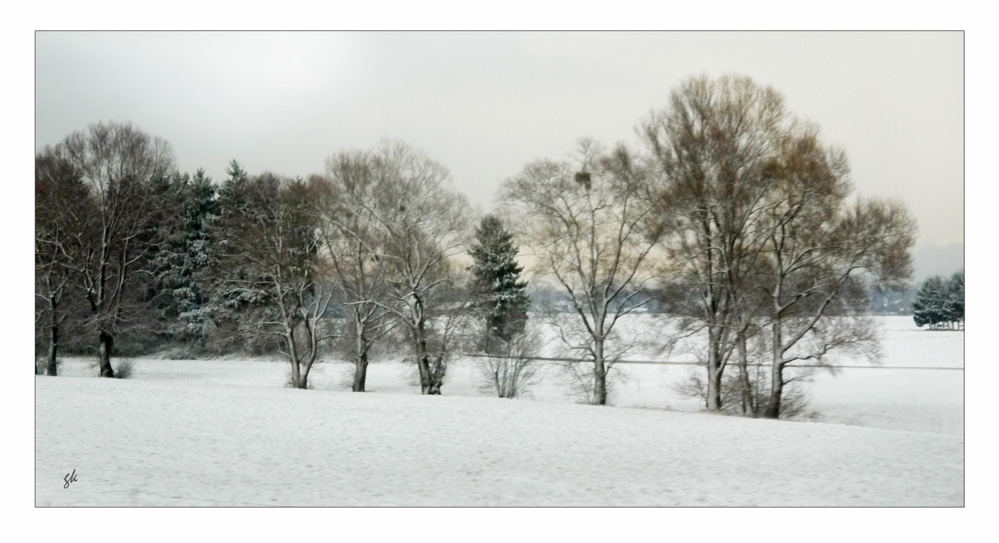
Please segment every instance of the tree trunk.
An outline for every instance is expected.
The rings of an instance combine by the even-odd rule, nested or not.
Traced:
[[[594,369],[594,383],[593,404],[598,405],[606,405],[607,398],[606,379],[606,374],[604,356],[604,347],[603,340],[596,340],[594,347],[595,352]]]
[[[291,363],[291,383],[292,387],[297,388],[303,388],[301,385],[301,375],[299,365],[293,357],[290,363]]]
[[[754,403],[752,387],[749,379],[748,370],[748,356],[747,341],[744,332],[740,332],[737,339],[739,351],[740,385],[742,400],[742,409],[744,415],[749,415],[753,417],[757,415]]]
[[[442,353],[432,357],[432,360],[428,360],[429,380],[429,387],[425,394],[432,395],[440,395],[446,368],[443,357],[445,356]]]
[[[420,378],[422,395],[431,394],[432,383],[429,357],[427,350],[425,335],[425,324],[422,318],[417,321],[417,327],[413,332],[416,351],[417,362]]]
[[[365,325],[361,322],[361,318],[355,310],[354,315],[355,351],[355,369],[352,387],[352,392],[365,392],[366,373],[368,362],[367,352],[369,347],[365,332]]]
[[[772,381],[769,401],[763,416],[766,418],[777,419],[780,415],[783,384],[782,372],[783,368],[783,359],[781,330],[779,322],[775,322],[773,326],[772,361],[772,368],[771,377]]]
[[[709,327],[708,364],[708,388],[706,402],[706,409],[715,412],[722,410],[721,385],[722,372],[720,367],[721,359],[718,347],[717,334],[713,327]]]
[[[107,377],[111,378],[115,377],[113,369],[110,363],[110,358],[113,347],[113,336],[104,330],[101,330],[99,336],[99,353],[100,375],[102,377]]]
[[[365,392],[366,376],[366,372],[368,364],[367,352],[362,351],[355,359],[355,369],[352,387],[352,392]]]
[[[305,368],[301,371],[300,382],[300,386],[299,388],[304,390],[308,388],[308,380],[311,369],[315,363],[316,354],[314,350],[310,350],[308,357],[304,364],[300,364],[300,366]]]
[[[423,353],[418,355],[417,362],[420,378],[421,388],[421,394],[429,394],[431,385],[429,363],[429,359],[424,346],[424,348],[418,350],[418,352]]]
[[[305,388],[302,384],[302,377],[301,373],[294,329],[294,324],[286,325],[285,339],[288,350],[288,354],[291,366],[291,386],[300,389]]]
[[[58,335],[59,328],[58,325],[52,324],[50,331],[50,345],[48,355],[47,368],[46,373],[50,376],[57,376],[57,365]]]

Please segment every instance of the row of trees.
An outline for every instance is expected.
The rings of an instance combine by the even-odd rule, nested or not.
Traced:
[[[743,78],[691,78],[672,93],[669,105],[641,122],[642,148],[606,147],[586,138],[567,160],[536,160],[502,185],[500,210],[520,229],[511,235],[499,217],[486,217],[472,232],[472,213],[464,197],[451,188],[445,167],[401,143],[385,143],[371,150],[336,153],[327,159],[325,172],[298,180],[267,173],[251,177],[234,161],[217,189],[201,172],[192,177],[175,173],[167,146],[127,125],[96,125],[39,154],[36,171],[36,287],[40,317],[50,325],[50,369],[54,367],[60,327],[80,304],[90,309],[85,326],[98,336],[102,375],[114,375],[109,361],[116,335],[137,323],[192,343],[266,337],[290,359],[292,385],[305,388],[322,344],[337,345],[355,364],[353,389],[362,392],[371,348],[392,334],[407,338],[424,394],[440,394],[450,354],[460,345],[510,357],[494,359],[489,371],[501,395],[515,396],[532,371],[524,363],[542,340],[527,322],[528,299],[515,257],[518,245],[530,254],[537,280],[560,290],[569,310],[543,316],[566,349],[589,363],[573,366],[592,403],[606,404],[613,367],[635,344],[620,333],[621,317],[657,302],[674,317],[669,345],[695,337],[706,372],[698,387],[710,411],[736,403],[724,390],[737,390],[746,414],[780,417],[787,368],[801,362],[823,363],[830,353],[847,351],[874,356],[877,336],[865,313],[869,284],[892,289],[908,279],[915,226],[900,203],[853,198],[845,154],[822,144],[816,128],[792,118],[779,93]],[[724,386],[730,360],[738,366],[737,386]],[[471,268],[456,262],[464,252],[474,257]],[[770,368],[768,379],[759,378],[763,364]],[[140,315],[156,315],[156,327]]]
[[[936,275],[923,282],[913,303],[913,316],[915,324],[919,327],[927,325],[932,329],[951,329],[963,327],[964,319],[964,270],[955,272],[948,280]]]
[[[474,274],[469,275],[452,258],[470,246],[472,213],[465,199],[450,187],[446,168],[402,143],[386,143],[373,150],[338,153],[328,158],[326,170],[303,181],[268,173],[250,177],[235,160],[228,166],[227,177],[217,188],[200,170],[192,177],[174,172],[168,146],[127,124],[97,124],[38,154],[36,168],[36,317],[49,327],[48,372],[55,375],[60,333],[71,314],[78,330],[97,335],[101,376],[114,377],[110,359],[117,337],[147,330],[145,341],[163,340],[218,351],[249,342],[279,350],[290,361],[290,385],[307,389],[309,374],[324,344],[346,354],[355,364],[353,391],[364,391],[369,352],[377,340],[392,332],[409,338],[424,394],[440,394],[450,349],[481,321],[482,345],[508,341],[524,330],[528,301],[509,235],[497,217],[485,217],[476,234]]]
[[[688,80],[672,93],[668,107],[650,114],[638,127],[645,147],[605,149],[590,140],[582,141],[572,159],[535,161],[504,185],[502,199],[524,225],[524,242],[531,250],[540,271],[562,287],[578,317],[577,326],[559,330],[565,344],[592,361],[594,403],[606,402],[606,375],[628,346],[614,337],[619,318],[652,301],[648,285],[654,281],[670,312],[680,320],[677,337],[697,336],[698,353],[707,370],[702,393],[709,411],[724,409],[723,379],[730,360],[737,364],[742,408],[749,414],[777,418],[782,412],[783,387],[801,375],[787,376],[784,370],[798,363],[821,364],[835,351],[876,357],[876,328],[867,317],[866,281],[886,288],[901,287],[910,276],[915,224],[901,203],[853,198],[845,153],[822,144],[816,127],[796,120],[786,109],[780,93],[745,78],[725,77],[715,80],[699,77]],[[750,367],[755,361],[770,367],[769,390],[752,385]]]

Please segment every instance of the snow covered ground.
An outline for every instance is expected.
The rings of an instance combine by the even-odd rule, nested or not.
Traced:
[[[964,499],[963,371],[843,369],[838,376],[820,376],[809,388],[822,422],[780,422],[696,413],[698,402],[679,398],[670,386],[687,371],[675,366],[621,366],[626,378],[616,387],[614,404],[648,409],[575,405],[564,380],[552,375],[534,390],[534,402],[491,399],[479,389],[473,360],[455,363],[441,397],[420,397],[409,366],[388,360],[370,366],[368,394],[344,392],[345,365],[328,363],[316,367],[310,392],[283,388],[287,363],[259,360],[134,360],[134,378],[127,380],[94,379],[88,360],[67,360],[61,378],[36,377],[36,505],[240,506],[413,505],[614,505],[961,506]],[[920,332],[901,318],[886,318],[885,365],[963,366],[963,332]],[[78,479],[65,490],[63,477],[75,469]]]

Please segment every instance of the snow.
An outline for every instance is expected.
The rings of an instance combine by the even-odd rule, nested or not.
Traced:
[[[677,398],[669,384],[686,371],[683,367],[621,366],[628,378],[616,387],[614,401],[618,408],[572,404],[564,382],[549,376],[534,392],[535,401],[492,399],[479,390],[471,360],[454,364],[442,397],[419,396],[408,365],[386,360],[369,366],[369,394],[344,392],[345,365],[325,363],[313,369],[314,391],[283,389],[287,363],[261,360],[134,360],[134,377],[129,380],[96,379],[87,360],[67,360],[61,377],[36,377],[36,505],[149,506],[544,506],[700,506],[963,506],[964,495],[963,371],[843,369],[838,377],[821,377],[809,387],[822,422],[769,421],[696,413],[697,403]],[[885,334],[886,365],[963,365],[963,332],[924,332],[906,326],[902,318],[887,318]],[[77,481],[64,490],[64,476],[76,469]]]
[[[495,399],[293,390],[184,382],[38,377],[37,381],[36,496],[37,505],[270,505],[295,506],[400,505],[934,505],[963,505],[963,437],[821,424],[800,424],[688,413]],[[75,469],[79,480],[63,490],[63,474]]]

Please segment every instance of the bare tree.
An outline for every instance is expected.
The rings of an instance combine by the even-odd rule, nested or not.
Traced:
[[[80,256],[75,250],[74,237],[83,232],[87,218],[94,212],[92,200],[83,181],[70,162],[48,147],[36,157],[35,194],[35,274],[36,296],[44,305],[40,316],[44,316],[49,333],[49,347],[45,364],[47,375],[57,375],[57,359],[60,342],[60,332],[68,314],[64,302],[72,292],[73,266],[78,263]]]
[[[502,398],[518,398],[524,396],[530,387],[537,382],[538,372],[541,368],[541,362],[535,359],[539,354],[543,345],[542,338],[531,325],[525,330],[512,335],[507,340],[500,337],[494,338],[488,356],[484,357],[479,367],[483,380],[483,389],[491,392]]]
[[[862,279],[863,273],[883,285],[897,284],[911,277],[911,250],[915,235],[915,224],[901,203],[859,199],[851,205],[847,201],[852,189],[845,155],[840,151],[830,150],[821,145],[815,128],[806,128],[784,139],[780,151],[767,165],[768,174],[775,180],[775,189],[768,195],[769,205],[758,226],[766,237],[767,278],[761,285],[769,297],[769,329],[772,346],[772,383],[770,397],[764,416],[775,419],[781,415],[785,367],[797,361],[820,361],[831,352],[852,350],[871,359],[877,359],[877,330],[865,316],[869,307]]]
[[[680,281],[692,287],[697,296],[686,308],[696,326],[706,329],[707,408],[722,410],[723,371],[734,353],[738,358],[743,405],[757,405],[750,379],[748,342],[754,338],[770,341],[771,389],[765,416],[779,417],[782,386],[807,374],[784,378],[783,367],[797,360],[822,361],[833,351],[877,357],[876,329],[860,314],[866,307],[863,274],[884,283],[896,283],[907,277],[913,225],[901,205],[862,201],[849,211],[845,204],[851,190],[844,154],[823,148],[814,129],[795,120],[785,110],[781,95],[772,89],[760,87],[747,78],[725,77],[715,80],[701,77],[688,80],[672,94],[669,110],[655,113],[642,126],[642,133],[661,174],[660,199],[666,212],[666,248]]]
[[[381,255],[382,248],[379,236],[377,207],[379,180],[383,173],[375,156],[364,152],[342,152],[328,158],[326,162],[326,177],[322,182],[325,189],[318,200],[319,230],[322,240],[322,255],[330,260],[334,273],[331,279],[337,287],[341,304],[347,312],[348,320],[342,340],[348,343],[354,365],[353,392],[364,392],[365,388],[369,352],[376,341],[391,330],[396,322],[389,319],[385,304],[387,291],[386,274],[388,269]]]
[[[423,394],[439,394],[446,369],[446,350],[454,334],[444,333],[435,346],[430,343],[432,326],[443,326],[441,332],[453,330],[452,317],[457,318],[462,302],[442,299],[449,291],[455,291],[462,282],[451,259],[464,250],[470,236],[471,211],[466,198],[451,187],[447,169],[424,154],[400,142],[385,142],[374,152],[377,171],[376,201],[367,207],[379,247],[378,255],[386,269],[387,298],[380,305],[395,317],[407,330],[413,346]],[[445,323],[432,323],[435,314],[446,318]]]
[[[270,173],[237,181],[238,187],[229,187],[223,194],[239,198],[240,202],[222,201],[223,214],[215,234],[222,240],[219,257],[221,270],[220,287],[223,298],[252,297],[262,310],[237,316],[243,323],[244,333],[266,334],[279,339],[282,352],[291,364],[290,385],[296,388],[308,389],[308,375],[318,356],[320,345],[335,336],[323,323],[333,296],[334,287],[326,278],[330,271],[319,254],[320,240],[317,233],[316,214],[311,207],[322,188],[297,180],[282,179]]]
[[[690,296],[685,302],[684,332],[702,332],[706,336],[707,408],[713,411],[722,409],[722,379],[726,365],[750,329],[760,303],[745,283],[754,272],[763,241],[754,225],[768,205],[766,198],[773,182],[765,175],[765,167],[783,134],[793,125],[780,94],[771,88],[758,86],[749,78],[725,77],[714,80],[702,76],[687,80],[671,94],[669,108],[654,112],[640,126],[640,133],[656,165],[660,221],[653,226],[664,231],[661,239],[671,267],[664,273],[668,280],[679,283]]]
[[[528,164],[521,173],[504,184],[501,197],[519,216],[524,232],[523,241],[535,259],[535,273],[555,281],[567,296],[581,330],[556,325],[563,343],[572,350],[583,353],[593,364],[591,403],[602,405],[607,403],[607,375],[620,353],[608,350],[615,326],[620,318],[650,301],[641,288],[650,278],[645,266],[660,234],[651,228],[655,204],[648,192],[644,167],[632,161],[622,148],[608,156],[594,141],[583,139],[573,160],[560,162],[541,160]],[[625,346],[613,345],[618,351]]]
[[[83,181],[95,203],[95,210],[74,233],[74,249],[80,256],[72,264],[91,311],[90,325],[98,330],[100,375],[106,377],[115,377],[110,361],[116,333],[122,325],[135,320],[140,312],[128,306],[128,289],[131,279],[140,272],[155,244],[149,237],[151,210],[155,203],[150,189],[152,180],[169,174],[173,164],[170,150],[165,141],[145,134],[130,124],[99,123],[90,126],[87,132],[75,132],[57,146],[56,152],[65,158]]]

